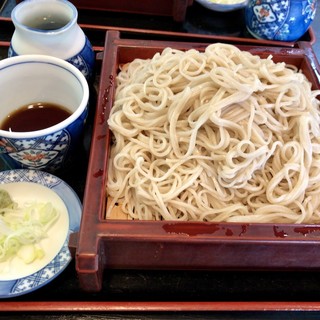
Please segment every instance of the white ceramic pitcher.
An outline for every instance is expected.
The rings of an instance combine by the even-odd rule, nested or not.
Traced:
[[[27,54],[41,54],[54,56],[60,58],[69,62],[75,66],[84,74],[87,79],[91,77],[93,70],[95,57],[92,45],[77,22],[78,16],[78,12],[75,6],[71,2],[64,0],[26,0],[19,3],[12,11],[11,17],[15,28],[14,33],[12,37],[8,55],[13,56]]]

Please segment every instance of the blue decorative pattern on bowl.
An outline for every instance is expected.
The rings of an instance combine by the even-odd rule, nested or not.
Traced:
[[[85,45],[81,51],[73,57],[66,59],[66,61],[70,63],[79,69],[86,78],[89,81],[92,77],[94,68],[95,60],[95,54],[92,46],[90,42],[86,36],[86,38]],[[8,52],[8,57],[18,56],[19,55],[13,48],[12,44],[10,44]]]
[[[1,138],[0,143],[0,155],[1,153],[0,170],[6,170],[12,168],[20,168],[44,170],[51,172],[55,172],[60,168],[64,166],[70,155],[74,154],[75,150],[78,146],[88,113],[88,109],[87,107],[78,119],[63,130],[60,130],[52,134],[35,138],[25,139]]]
[[[84,46],[81,52],[73,57],[66,60],[67,61],[79,69],[87,79],[91,79],[92,78],[95,60],[95,54],[91,44],[86,36],[86,41]]]
[[[295,41],[305,34],[314,18],[317,5],[317,0],[250,0],[245,10],[245,16],[247,29],[255,38],[271,40],[288,41]]]

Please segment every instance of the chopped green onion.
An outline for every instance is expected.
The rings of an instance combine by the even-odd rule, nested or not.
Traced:
[[[47,236],[47,232],[50,228],[57,220],[59,216],[57,211],[51,203],[26,203],[20,208],[17,203],[12,202],[6,200],[8,205],[7,207],[1,207],[0,212],[0,262],[5,261],[17,255],[20,258],[26,263],[31,263],[36,259],[40,259],[44,256],[44,252],[38,243]],[[1,200],[1,191],[0,189],[0,202]]]

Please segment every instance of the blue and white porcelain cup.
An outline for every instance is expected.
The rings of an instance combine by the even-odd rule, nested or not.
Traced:
[[[50,55],[68,61],[80,70],[88,81],[92,77],[95,59],[94,51],[90,42],[77,22],[78,14],[76,7],[71,2],[64,0],[26,0],[21,2],[13,8],[11,16],[15,29],[12,37],[8,55],[13,56],[27,54],[39,54]]]
[[[37,169],[49,172],[55,172],[65,167],[77,152],[82,140],[84,128],[88,113],[89,87],[84,75],[75,67],[69,63],[59,58],[43,55],[21,55],[0,60],[0,170],[25,168],[30,169]],[[32,131],[24,131],[5,129],[3,125],[9,115],[24,106],[41,102],[62,106],[69,111],[69,116],[57,123],[45,128]],[[36,118],[29,121],[38,122]]]
[[[302,37],[305,34],[313,20],[315,15],[317,4],[317,0],[249,0],[248,4],[245,10],[245,18],[248,31],[256,38],[261,39],[283,41],[295,41]]]

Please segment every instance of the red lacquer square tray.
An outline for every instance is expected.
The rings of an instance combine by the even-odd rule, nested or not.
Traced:
[[[116,218],[112,219],[104,219],[107,204],[105,187],[107,179],[107,165],[110,137],[107,121],[114,95],[114,81],[120,64],[129,62],[136,58],[149,58],[166,47],[172,47],[183,50],[191,48],[203,50],[208,43],[158,41],[154,40],[122,39],[118,31],[108,31],[106,35],[98,97],[84,200],[84,209],[80,232],[72,235],[69,246],[76,249],[76,268],[82,289],[89,291],[97,291],[101,289],[103,273],[106,269],[115,268],[141,269],[254,270],[320,270],[320,225],[258,224],[183,222],[151,221],[133,221]],[[265,57],[272,55],[274,60],[296,65],[303,71],[313,85],[313,89],[320,89],[319,80],[319,64],[308,42],[299,42],[296,48],[239,45],[240,49]]]

